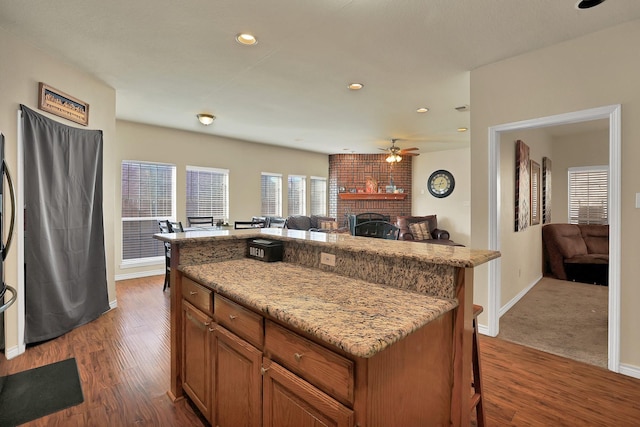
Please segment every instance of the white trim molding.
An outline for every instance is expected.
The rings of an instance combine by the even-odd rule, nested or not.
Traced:
[[[499,180],[500,162],[499,157],[501,133],[603,119],[609,119],[609,225],[610,229],[609,250],[610,256],[609,260],[608,357],[608,367],[611,371],[624,373],[630,372],[637,374],[635,368],[626,367],[621,372],[620,361],[620,271],[621,260],[620,256],[621,184],[621,105],[617,104],[563,114],[493,126],[488,128],[489,150],[489,195],[489,232],[488,241],[490,250],[500,250],[500,225],[499,221],[500,203],[500,184]],[[487,308],[488,325],[484,328],[489,336],[496,336],[499,331],[499,318],[503,312],[500,295],[501,285],[501,262],[490,262],[489,267],[488,301]]]

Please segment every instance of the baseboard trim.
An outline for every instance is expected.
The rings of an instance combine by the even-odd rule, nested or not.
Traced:
[[[163,275],[165,274],[165,268],[162,269],[145,271],[139,272],[131,273],[116,275],[115,278],[116,281],[146,277],[152,276]]]
[[[20,350],[19,346],[15,346],[5,349],[5,356],[7,360],[13,359],[23,353],[24,351],[25,350],[21,351]]]
[[[628,376],[638,379],[640,379],[640,367],[631,365],[621,364],[619,366],[619,373]]]
[[[499,319],[501,317],[508,311],[521,299],[529,292],[532,288],[536,284],[542,279],[542,275],[538,276],[532,283],[520,292],[506,304],[500,308],[498,315]]]

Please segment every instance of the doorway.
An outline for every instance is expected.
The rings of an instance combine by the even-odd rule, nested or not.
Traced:
[[[500,143],[502,133],[605,119],[609,120],[609,225],[610,229],[609,252],[608,355],[608,370],[619,372],[620,300],[620,234],[621,144],[621,105],[612,105],[602,107],[490,127],[489,132],[489,249],[500,251],[500,190],[498,177],[500,169]],[[488,307],[487,308],[488,320],[487,335],[496,336],[499,331],[499,320],[502,313],[501,294],[501,262],[489,263]]]

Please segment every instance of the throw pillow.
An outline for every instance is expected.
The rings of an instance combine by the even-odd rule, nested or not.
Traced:
[[[319,228],[323,230],[334,230],[338,228],[338,222],[336,221],[322,221],[320,222],[320,226]]]
[[[410,231],[414,238],[414,240],[428,240],[432,239],[431,235],[429,230],[428,221],[424,221],[417,223],[411,223],[409,226]]]

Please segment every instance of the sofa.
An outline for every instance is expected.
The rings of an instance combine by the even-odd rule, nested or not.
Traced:
[[[546,273],[550,273],[557,279],[608,285],[609,243],[609,225],[556,223],[544,225],[542,229],[543,247]]]
[[[284,227],[288,229],[296,230],[317,231],[328,231],[338,229],[338,224],[335,218],[326,216],[310,215],[312,216],[296,215],[287,217]]]
[[[396,226],[400,229],[399,236],[399,240],[414,241],[424,243],[441,244],[455,246],[464,246],[450,240],[450,236],[448,231],[443,229],[438,229],[437,224],[437,215],[428,215],[426,216],[398,216],[396,219]],[[418,225],[422,223],[426,223],[429,233],[429,238],[425,239],[421,239],[420,236],[415,236],[411,229],[412,224]]]

